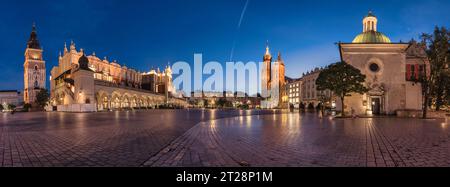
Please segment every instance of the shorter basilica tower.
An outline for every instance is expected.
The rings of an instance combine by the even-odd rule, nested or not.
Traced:
[[[35,25],[33,23],[32,31],[29,39],[27,43],[27,47],[25,52],[24,73],[24,102],[30,104],[34,104],[35,102],[37,93],[42,89],[45,89],[46,79],[46,71],[45,62],[43,59],[43,51],[41,47],[38,39]]]

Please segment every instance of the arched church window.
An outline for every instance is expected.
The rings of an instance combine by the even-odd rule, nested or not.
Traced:
[[[38,70],[38,66],[36,65],[34,68],[35,72],[36,71]]]

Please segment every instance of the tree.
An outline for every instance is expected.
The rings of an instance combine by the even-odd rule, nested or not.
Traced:
[[[426,110],[428,107],[428,100],[430,96],[435,105],[436,111],[440,111],[442,104],[443,106],[448,95],[446,91],[450,85],[448,84],[446,67],[448,67],[450,54],[450,32],[444,27],[436,27],[432,35],[425,33],[421,35],[422,43],[426,48],[427,55],[430,62],[430,70],[429,75],[421,80],[422,84],[426,83],[425,84],[425,91],[424,103],[426,104],[424,107],[424,117],[426,117]]]
[[[221,98],[217,101],[216,105],[217,103],[217,106],[223,108],[226,104],[227,100],[223,98]]]
[[[317,90],[320,91],[330,90],[332,92],[338,97],[340,98],[342,104],[341,109],[343,117],[345,115],[344,108],[344,100],[346,96],[351,96],[351,93],[355,93],[362,94],[367,92],[369,90],[364,85],[365,80],[366,76],[361,74],[360,70],[350,65],[345,62],[336,62],[338,63],[332,64],[323,70],[321,72],[316,80]]]
[[[203,107],[206,108],[208,107],[209,103],[210,102],[206,99],[204,99],[203,103]]]
[[[47,90],[46,89],[42,89],[37,93],[36,98],[36,103],[39,107],[44,108],[47,104],[49,100],[50,95],[49,94]]]
[[[11,110],[15,110],[16,109],[16,105],[12,104],[8,104],[8,108]]]
[[[23,105],[24,111],[29,112],[32,107],[32,105],[27,103],[28,104],[25,104]]]
[[[444,85],[447,85],[445,91],[445,95],[444,93],[445,97],[444,99],[445,101],[445,105],[450,106],[450,85],[449,87],[450,83],[450,70],[447,69],[446,72],[447,70],[446,76],[445,74],[444,81],[442,81],[446,84]]]

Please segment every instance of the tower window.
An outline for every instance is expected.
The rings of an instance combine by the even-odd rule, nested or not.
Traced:
[[[38,70],[38,66],[36,66],[34,68],[36,72]]]

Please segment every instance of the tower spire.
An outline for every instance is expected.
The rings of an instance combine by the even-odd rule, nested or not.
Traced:
[[[64,42],[64,53],[65,55],[68,51],[66,42]]]
[[[76,47],[74,42],[75,41],[71,40],[70,49],[71,53],[72,51],[76,51]]]
[[[39,41],[37,37],[36,25],[34,22],[32,26],[32,31],[30,35],[30,37],[28,41],[27,46],[28,48],[37,49],[41,49],[41,47]]]
[[[271,55],[270,52],[268,39],[266,42],[266,50],[265,55]]]

